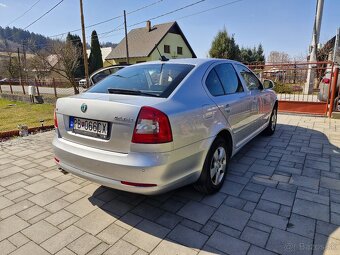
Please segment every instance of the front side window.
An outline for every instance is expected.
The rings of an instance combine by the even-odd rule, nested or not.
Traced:
[[[216,69],[212,69],[208,75],[206,81],[206,86],[209,91],[211,95],[216,96],[221,96],[225,94],[223,87],[217,74],[215,70]]]
[[[233,64],[229,64],[225,63],[227,64],[221,64],[216,66],[215,69],[222,84],[225,92],[227,94],[231,94],[241,92],[243,92],[243,88],[241,83],[232,65]]]
[[[194,67],[193,65],[183,64],[170,64],[164,63],[160,64],[151,64],[130,66],[122,69],[102,80],[87,91],[93,93],[108,93],[113,89],[115,94],[120,92],[117,90],[125,91],[135,92],[134,95],[143,94],[150,94],[150,96],[164,97],[168,97],[172,92]]]
[[[164,45],[164,53],[169,53],[170,55],[170,45]]]
[[[236,68],[241,75],[242,78],[246,84],[249,90],[258,90],[262,88],[262,85],[256,76],[246,67],[242,65],[236,64]]]

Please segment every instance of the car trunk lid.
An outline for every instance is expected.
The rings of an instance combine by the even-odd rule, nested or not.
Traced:
[[[130,152],[131,141],[136,121],[141,107],[146,105],[151,106],[164,101],[164,98],[149,97],[129,95],[108,94],[84,93],[73,97],[62,98],[58,100],[56,107],[56,114],[58,121],[58,127],[59,133],[62,138],[79,144],[110,151],[125,153]],[[87,131],[84,133],[76,133],[72,124],[75,118],[81,118],[81,120],[88,120],[92,123],[96,121],[101,121],[101,123],[107,123],[108,127],[108,131],[107,138],[89,136]]]

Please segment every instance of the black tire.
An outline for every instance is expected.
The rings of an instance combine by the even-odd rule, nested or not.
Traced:
[[[270,117],[270,120],[267,127],[266,128],[263,132],[264,135],[270,136],[274,134],[276,129],[277,119],[277,107],[278,109],[277,105],[275,105]]]
[[[227,143],[222,137],[217,137],[211,146],[205,160],[201,174],[201,175],[198,181],[194,184],[194,188],[200,192],[206,194],[212,194],[218,191],[222,186],[224,182],[226,175],[228,167],[229,159],[229,153]],[[223,174],[222,179],[218,182],[217,179],[217,172],[216,174],[212,179],[211,174],[211,168],[215,161],[216,161],[214,158],[214,154],[219,151],[220,152],[222,151],[221,148],[225,148],[224,149],[226,155],[225,160],[225,167],[221,165],[221,171],[218,172],[222,172],[222,168],[224,168],[223,170]],[[215,181],[219,184],[215,184],[213,180],[214,178],[215,176]]]

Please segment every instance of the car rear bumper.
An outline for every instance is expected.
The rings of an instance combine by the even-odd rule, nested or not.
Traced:
[[[53,147],[55,156],[59,161],[57,163],[58,167],[66,171],[105,186],[134,193],[147,194],[156,194],[165,192],[194,182],[199,178],[206,152],[204,147],[194,144],[174,151],[162,153],[143,153],[131,152],[127,154],[107,151],[89,147],[71,142],[55,136],[53,143]],[[122,181],[140,184],[154,184],[157,186],[147,187],[140,187],[136,185],[130,185],[122,184]],[[197,148],[203,148],[199,151]]]

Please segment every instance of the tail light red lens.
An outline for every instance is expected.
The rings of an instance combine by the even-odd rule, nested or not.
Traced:
[[[58,128],[58,122],[56,114],[56,111],[54,111],[54,124],[55,128]]]
[[[132,139],[132,143],[154,144],[172,142],[172,133],[170,123],[168,118],[166,114],[154,108],[145,106],[141,108],[141,109],[137,120]]]
[[[326,84],[329,84],[330,83],[330,79],[328,78],[323,78],[322,82]]]

